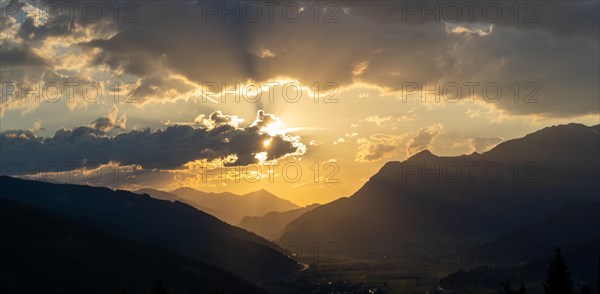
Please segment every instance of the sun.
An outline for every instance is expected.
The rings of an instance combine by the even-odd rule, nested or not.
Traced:
[[[272,140],[273,139],[268,139],[264,141],[263,142],[263,147],[268,148]]]

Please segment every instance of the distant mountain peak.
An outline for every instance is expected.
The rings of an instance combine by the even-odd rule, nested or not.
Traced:
[[[555,125],[550,126],[529,134],[526,136],[533,136],[539,134],[551,133],[564,132],[571,132],[575,131],[584,132],[592,132],[597,131],[597,127],[595,126],[587,126],[583,124],[579,123],[567,123],[569,124]]]
[[[254,216],[263,215],[272,211],[285,211],[300,208],[298,205],[286,199],[281,198],[266,190],[262,189],[241,195],[228,192],[221,192],[217,193],[200,191],[189,187],[182,187],[170,192],[186,200],[192,201],[196,207],[204,211],[208,211],[218,218],[232,224],[237,224],[246,215]]]
[[[258,190],[247,193],[241,196],[263,195],[273,196],[277,197],[277,196],[267,190],[263,188],[263,189]]]
[[[406,161],[417,160],[421,160],[434,158],[438,158],[438,156],[437,156],[432,153],[427,149],[424,150],[419,152],[413,155],[406,160]]]
[[[563,157],[569,154],[582,161],[594,161],[593,157],[586,159],[576,156],[580,152],[584,152],[590,145],[597,144],[598,126],[588,126],[578,123],[570,123],[568,124],[556,125],[550,126],[528,134],[523,137],[505,141],[499,144],[490,150],[484,153],[485,156],[493,158],[511,158],[514,160],[519,160],[527,158],[532,161],[534,157],[539,161],[549,161],[553,160],[557,157]],[[591,156],[597,156],[597,153],[592,153]],[[579,142],[582,140],[586,141],[586,143]]]
[[[170,192],[172,193],[176,191],[199,191],[195,189],[190,187],[180,187],[171,191]]]
[[[263,188],[261,189],[247,193],[247,194],[260,193],[266,193],[273,194],[271,193],[265,189]]]
[[[289,200],[282,198],[274,194],[263,188],[264,189],[262,189],[244,194],[242,197],[254,197],[262,199],[268,199],[276,201],[279,201],[287,203],[291,205],[288,209],[296,209],[301,207],[294,203]]]

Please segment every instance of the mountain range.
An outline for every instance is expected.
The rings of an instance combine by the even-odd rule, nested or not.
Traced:
[[[239,195],[227,192],[219,193],[210,193],[199,191],[195,189],[187,187],[183,187],[172,191],[170,193],[178,196],[182,201],[208,213],[230,224],[235,225],[239,223],[244,216],[260,216],[273,211],[281,212],[299,208],[299,206],[287,200],[278,197],[263,189],[242,195]],[[153,196],[156,194],[150,191],[149,195]]]
[[[595,268],[600,244],[600,188],[597,183],[600,176],[600,126],[569,124],[545,128],[520,138],[503,142],[487,152],[451,157],[441,157],[424,150],[401,162],[388,162],[355,193],[327,204],[302,207],[262,190],[243,195],[229,193],[208,193],[189,188],[180,188],[170,192],[148,189],[133,192],[78,185],[50,183],[0,176],[0,228],[6,237],[0,246],[0,292],[59,292],[106,293],[121,289],[147,293],[158,279],[173,293],[208,293],[219,291],[230,293],[262,293],[261,289],[252,285],[284,276],[301,268],[288,252],[265,238],[309,248],[315,244],[334,244],[339,248],[337,258],[402,258],[405,244],[475,244],[480,253],[473,261],[503,266],[453,273],[445,281],[451,284],[478,276],[497,278],[523,271],[540,283],[554,247],[560,245],[575,276],[591,280]],[[104,284],[89,288],[99,280],[91,277],[101,277]]]
[[[252,233],[225,223],[214,217],[184,203],[161,200],[121,190],[115,191],[105,188],[66,184],[54,184],[1,176],[0,181],[0,198],[6,199],[36,208],[134,240],[174,252],[200,262],[216,266],[253,282],[286,274],[299,268],[298,264],[287,256],[286,252],[274,244]]]
[[[171,192],[148,188],[142,188],[132,192],[139,194],[146,194],[154,198],[173,202],[177,201],[188,204],[202,211],[212,215],[224,221],[231,223],[241,216],[239,215],[244,215],[240,222],[235,225],[257,234],[270,240],[277,240],[287,224],[304,213],[313,209],[319,206],[319,204],[315,204],[304,207],[280,211],[296,205],[274,195],[265,190],[261,190],[240,196],[232,193],[206,193],[190,188],[181,188]],[[265,211],[270,211],[265,214],[256,216],[255,215]],[[184,198],[176,194],[176,193],[184,195]]]
[[[141,242],[137,241],[39,209],[2,198],[0,198],[0,229],[3,239],[0,243],[0,293],[156,293],[158,285],[171,293],[266,293],[265,291],[224,270],[166,250]]]
[[[599,125],[591,127],[579,124],[569,124],[545,128],[524,137],[504,142],[487,152],[453,157],[438,157],[427,151],[423,151],[402,162],[388,162],[362,187],[354,194],[321,206],[305,213],[288,224],[279,240],[283,243],[294,242],[305,244],[336,242],[340,247],[340,252],[346,252],[351,255],[371,254],[384,255],[397,254],[403,242],[477,242],[481,244],[495,240],[524,226],[540,221],[570,202],[584,201],[599,202]]]
[[[238,226],[247,230],[253,232],[270,240],[276,240],[278,239],[288,223],[305,213],[321,205],[319,204],[314,204],[304,207],[282,212],[273,211],[261,216],[246,216],[239,222]]]

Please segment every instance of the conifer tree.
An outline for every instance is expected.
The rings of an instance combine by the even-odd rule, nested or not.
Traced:
[[[549,264],[547,274],[547,278],[543,286],[546,294],[573,294],[573,282],[570,277],[570,273],[568,269],[565,261],[561,254],[560,248],[556,246],[555,252],[555,256]]]

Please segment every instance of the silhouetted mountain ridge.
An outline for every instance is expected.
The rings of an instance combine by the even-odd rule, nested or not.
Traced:
[[[185,200],[198,207],[203,207],[211,210],[215,216],[222,220],[231,224],[238,224],[244,216],[260,216],[272,211],[276,211],[281,212],[299,208],[299,206],[285,199],[280,198],[269,192],[263,189],[242,195],[227,192],[219,193],[212,193],[204,192],[188,187],[183,187],[170,192],[179,196]]]
[[[212,216],[183,203],[159,200],[120,190],[114,191],[104,188],[65,184],[53,184],[1,176],[0,181],[1,197],[29,205],[119,234],[131,239],[155,245],[222,268],[252,281],[257,281],[298,269],[298,264],[284,255],[282,249],[262,238],[239,228],[227,224]],[[260,256],[247,256],[250,252],[259,252]]]
[[[4,239],[0,244],[0,293],[118,293],[121,289],[133,293],[150,293],[156,280],[161,280],[170,293],[214,293],[221,290],[227,293],[266,293],[259,288],[223,270],[159,248],[148,244],[130,240],[121,236],[38,209],[2,198],[0,198],[0,230]]]
[[[241,221],[238,226],[252,232],[254,232],[270,240],[277,240],[280,236],[287,224],[301,215],[321,205],[319,204],[313,204],[308,206],[283,212],[270,212],[262,216],[245,216]]]
[[[308,212],[288,224],[280,242],[301,242],[305,244],[335,242],[350,253],[388,246],[392,252],[398,249],[392,247],[405,241],[427,240],[431,241],[458,240],[489,241],[508,233],[525,224],[540,220],[567,203],[575,201],[598,201],[598,182],[599,145],[598,126],[590,127],[578,124],[546,128],[518,139],[505,141],[486,153],[447,157],[438,157],[425,150],[402,162],[387,162],[369,181],[350,197],[342,198]]]
[[[214,216],[215,215],[221,213],[217,210],[211,209],[203,206],[194,201],[189,199],[185,199],[173,193],[168,192],[156,189],[146,188],[142,188],[144,189],[139,189],[132,192],[139,194],[145,194],[155,199],[164,200],[172,202],[178,201],[189,205],[195,208]]]

